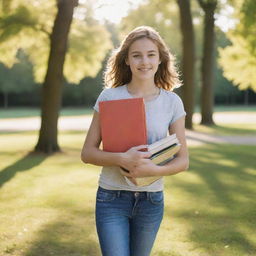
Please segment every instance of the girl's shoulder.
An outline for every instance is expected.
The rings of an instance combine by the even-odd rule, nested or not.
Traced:
[[[172,91],[167,91],[169,90],[162,89],[162,93],[163,97],[164,98],[169,101],[171,100],[172,101],[176,101],[174,102],[178,101],[182,101],[181,100],[180,96],[176,93]]]
[[[120,87],[110,88],[104,88],[102,92],[100,94],[98,99],[101,101],[109,100],[113,100],[123,98],[124,93],[125,95],[125,90],[124,86],[118,86]]]

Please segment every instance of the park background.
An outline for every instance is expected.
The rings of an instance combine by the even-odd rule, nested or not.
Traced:
[[[0,0],[0,220],[0,256],[16,255],[21,256],[55,255],[62,256],[99,256],[100,252],[95,229],[94,212],[95,196],[100,167],[85,165],[80,161],[80,153],[92,115],[92,107],[103,86],[103,75],[106,62],[112,50],[117,47],[125,34],[135,27],[141,25],[151,25],[159,31],[176,57],[183,84],[176,92],[182,97],[187,114],[186,123],[190,160],[189,171],[165,178],[165,216],[152,255],[159,256],[256,256],[256,238],[255,229],[256,207],[255,199],[256,163],[255,156],[256,134],[256,30],[256,2],[252,0],[145,0],[138,1],[70,0]]]

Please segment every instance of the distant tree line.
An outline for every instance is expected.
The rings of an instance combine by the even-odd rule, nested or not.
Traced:
[[[0,107],[13,107],[17,106],[30,107],[39,107],[41,99],[40,94],[41,84],[35,82],[33,75],[33,66],[29,61],[25,54],[20,50],[18,54],[19,63],[16,64],[11,68],[6,67],[3,63],[0,63]],[[103,79],[104,61],[101,69],[95,77],[86,77],[81,80],[79,84],[73,84],[66,81],[64,82],[63,91],[63,100],[62,105],[65,107],[71,106],[84,107],[92,107],[103,87]],[[241,91],[236,87],[222,75],[222,71],[220,68],[216,68],[214,72],[215,81],[214,96],[214,100],[215,104],[229,105],[244,104],[255,104],[256,100],[256,93],[249,89]],[[199,105],[200,101],[199,97],[200,93],[200,88],[197,86],[195,96],[196,105]]]

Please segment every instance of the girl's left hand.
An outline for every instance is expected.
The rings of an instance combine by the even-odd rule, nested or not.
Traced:
[[[144,158],[146,159],[141,160],[139,165],[134,167],[131,169],[129,169],[129,172],[121,171],[122,175],[123,175],[129,178],[147,177],[150,176],[158,176],[157,172],[158,166],[155,164],[149,159]]]

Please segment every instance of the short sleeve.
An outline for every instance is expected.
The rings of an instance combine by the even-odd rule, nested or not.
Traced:
[[[175,95],[173,109],[173,115],[169,125],[173,124],[175,121],[182,117],[186,115],[186,112],[185,112],[183,103],[180,97],[176,94]]]
[[[99,102],[108,100],[108,89],[104,89],[100,94],[97,99],[95,104],[93,108],[95,110],[98,112],[99,112]]]

